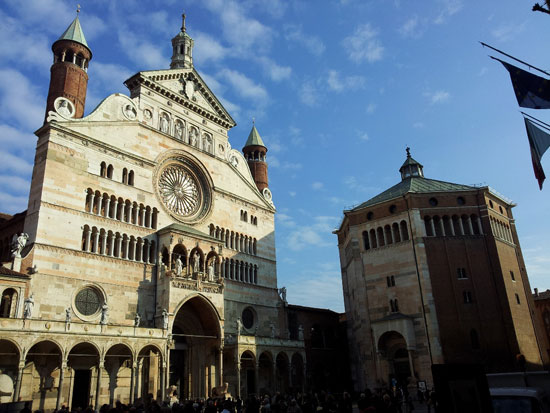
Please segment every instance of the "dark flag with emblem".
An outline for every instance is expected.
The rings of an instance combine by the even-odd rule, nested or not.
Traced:
[[[493,57],[496,60],[500,61],[508,71],[510,75],[514,90],[519,106],[526,108],[539,109],[550,109],[550,80],[540,77]]]
[[[546,131],[541,129],[542,125],[537,125],[528,119],[524,118],[530,145],[531,154],[533,167],[536,179],[537,179],[541,190],[545,179],[545,174],[541,164],[541,158],[550,145],[550,128]]]

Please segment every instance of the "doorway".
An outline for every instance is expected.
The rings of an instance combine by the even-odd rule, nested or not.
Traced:
[[[91,377],[91,370],[75,370],[72,401],[71,405],[72,411],[79,407],[83,410],[87,408],[89,404],[90,389]]]

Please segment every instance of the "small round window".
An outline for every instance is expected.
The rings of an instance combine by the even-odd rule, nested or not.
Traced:
[[[85,316],[90,316],[96,314],[100,309],[102,303],[102,299],[98,291],[91,287],[86,287],[77,293],[75,300],[75,306],[78,312]]]
[[[434,207],[438,205],[438,202],[436,198],[433,197],[429,199],[429,204]]]
[[[457,199],[457,204],[460,205],[465,205],[465,199],[461,196],[460,195]]]
[[[253,327],[254,323],[254,313],[252,309],[248,307],[243,310],[242,315],[242,321],[243,325],[246,329],[250,329]]]
[[[389,211],[392,215],[393,214],[395,213],[397,208],[396,209],[396,205],[392,205],[389,207]]]

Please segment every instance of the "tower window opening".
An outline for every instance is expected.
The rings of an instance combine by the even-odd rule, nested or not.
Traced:
[[[520,303],[520,298],[518,294],[516,293],[515,295],[516,301],[519,306]]]
[[[515,278],[514,272],[512,271],[510,271],[510,274],[512,281],[516,281]]]
[[[464,303],[468,304],[473,302],[472,295],[470,291],[464,291],[463,293],[463,297]]]

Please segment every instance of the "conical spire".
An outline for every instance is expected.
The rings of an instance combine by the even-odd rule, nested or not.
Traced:
[[[260,135],[255,127],[255,125],[254,124],[250,133],[243,149],[249,146],[261,146],[265,147],[265,145]]]
[[[79,43],[83,45],[89,49],[89,47],[87,43],[79,21],[78,14],[70,25],[60,37],[58,40],[68,40],[73,41]]]

